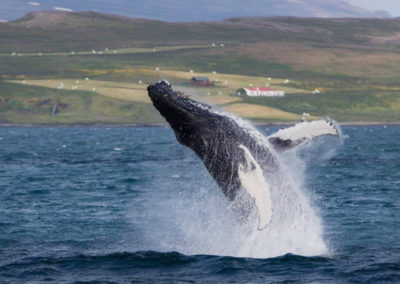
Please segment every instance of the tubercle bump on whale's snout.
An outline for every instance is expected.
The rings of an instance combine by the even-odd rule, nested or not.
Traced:
[[[159,81],[156,83],[149,85],[148,88],[153,87],[164,87],[164,88],[166,87],[171,88],[171,84],[167,81],[166,80],[162,80],[160,81]]]
[[[163,80],[156,83],[152,84],[147,87],[149,94],[153,93],[155,91],[171,91],[172,89],[171,84],[167,81]]]

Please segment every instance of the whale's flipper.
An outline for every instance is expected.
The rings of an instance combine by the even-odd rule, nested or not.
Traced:
[[[339,136],[339,132],[338,128],[331,121],[323,120],[317,120],[319,121],[306,122],[302,122],[295,125],[289,128],[282,129],[268,137],[269,142],[273,145],[275,149],[281,152],[294,148],[298,146],[307,141],[311,140],[316,137],[327,135]]]

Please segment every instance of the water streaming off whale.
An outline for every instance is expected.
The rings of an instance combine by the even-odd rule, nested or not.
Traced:
[[[322,221],[315,210],[304,186],[305,163],[301,161],[296,150],[283,154],[276,152],[263,134],[259,132],[247,122],[232,115],[196,102],[184,100],[183,107],[191,104],[200,110],[199,112],[205,111],[232,122],[226,123],[239,129],[260,147],[267,150],[267,156],[258,155],[256,160],[244,145],[238,145],[237,150],[243,152],[245,162],[239,164],[236,170],[242,186],[234,198],[225,199],[215,182],[202,170],[194,173],[183,183],[178,195],[161,194],[160,198],[152,201],[159,212],[153,216],[150,223],[155,225],[145,234],[152,240],[151,245],[162,251],[177,251],[187,254],[200,254],[225,255],[243,257],[266,258],[278,256],[290,253],[307,256],[329,254],[329,249],[323,237]],[[192,147],[187,136],[181,136],[182,127],[177,125],[176,119],[179,115],[174,113],[172,118],[165,114],[165,108],[170,112],[174,111],[172,99],[166,100],[166,107],[161,101],[170,96],[174,96],[173,92],[166,94],[161,92],[161,98],[155,95],[149,90],[153,103],[167,119],[175,131],[178,141],[194,150],[203,160],[210,173],[213,174],[213,168],[206,165],[208,157]],[[221,145],[213,149],[205,142],[206,147],[205,152],[210,152],[217,157],[221,149]],[[245,222],[237,217],[237,211],[249,209]],[[234,165],[221,164],[220,167],[230,167],[235,170]],[[220,144],[225,142],[224,137],[219,133]],[[207,118],[198,119],[195,112],[196,119],[204,123]],[[229,156],[235,154],[229,151],[224,154]],[[184,113],[186,119],[193,115]],[[236,136],[228,131],[226,135]],[[177,111],[182,111],[180,105]],[[223,144],[222,149],[226,151]],[[217,182],[218,177],[214,176]]]

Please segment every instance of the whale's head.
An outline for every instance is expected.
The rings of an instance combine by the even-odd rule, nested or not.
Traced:
[[[203,136],[205,132],[217,122],[223,120],[223,116],[217,114],[211,106],[195,101],[174,91],[168,81],[161,81],[159,82],[148,86],[147,90],[154,106],[167,121],[174,131],[179,142],[187,146],[191,147],[196,137],[195,137],[200,131]]]

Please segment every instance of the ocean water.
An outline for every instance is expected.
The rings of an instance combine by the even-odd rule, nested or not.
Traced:
[[[400,126],[344,127],[341,141],[332,137],[321,138],[297,151],[280,157],[291,183],[301,191],[304,205],[307,209],[293,228],[282,227],[265,235],[250,230],[237,222],[224,197],[200,161],[192,151],[178,144],[170,128],[79,127],[67,128],[0,128],[0,283],[11,283],[75,283],[167,283],[174,282],[301,283],[399,283],[400,277]],[[260,127],[260,131],[265,134],[277,131],[276,127]]]

